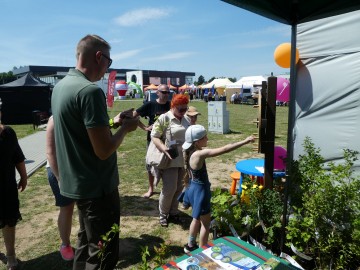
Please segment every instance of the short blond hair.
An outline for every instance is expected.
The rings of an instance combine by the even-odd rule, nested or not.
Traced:
[[[78,61],[80,54],[85,56],[86,57],[98,51],[108,50],[109,52],[111,49],[111,47],[109,43],[99,36],[97,35],[92,34],[88,34],[79,41],[76,50],[76,58]]]
[[[169,86],[165,84],[162,84],[158,85],[158,91],[169,91]],[[161,87],[163,90],[160,90]]]

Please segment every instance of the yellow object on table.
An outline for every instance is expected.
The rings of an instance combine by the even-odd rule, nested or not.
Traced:
[[[242,187],[241,200],[241,201],[246,203],[247,204],[251,203],[250,202],[250,197],[247,190],[248,187],[244,184],[242,184],[241,187]],[[261,191],[264,187],[265,186],[255,184],[251,187],[254,189],[258,189],[257,188]]]

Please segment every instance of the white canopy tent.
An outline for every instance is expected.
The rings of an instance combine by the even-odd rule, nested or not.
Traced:
[[[266,77],[262,76],[247,76],[241,78],[237,81],[234,83],[228,84],[225,89],[226,96],[226,100],[230,102],[231,97],[234,93],[238,93],[243,97],[247,96],[247,97],[251,96],[252,92],[255,90],[254,85],[258,85],[258,86],[262,84],[262,81],[266,81],[267,79]],[[247,94],[246,92],[244,96],[244,89],[248,89]]]
[[[225,89],[227,85],[233,83],[227,78],[222,78],[220,79],[215,79],[209,83],[201,86],[199,86],[203,89],[210,89],[215,88],[219,95],[223,95]]]
[[[297,34],[298,40],[297,45],[301,58],[297,66],[297,75],[295,99],[294,138],[294,158],[304,153],[302,145],[306,136],[310,137],[314,144],[321,149],[321,153],[327,161],[341,162],[343,158],[343,149],[348,149],[360,151],[360,144],[357,138],[360,131],[360,82],[359,78],[360,56],[360,35],[353,35],[360,27],[360,10],[297,25]],[[356,160],[354,169],[360,172],[360,160]]]
[[[225,88],[228,84],[232,84],[232,82],[227,78],[223,78],[219,79],[215,79],[207,84],[201,86],[202,89],[206,89],[207,88],[209,89],[213,87],[214,85],[214,88]]]
[[[230,84],[226,86],[226,89],[231,89],[238,88],[236,89],[246,88],[250,88],[254,86],[252,85],[261,85],[262,83],[262,81],[266,81],[267,79],[266,77],[262,76],[245,76],[247,77],[243,77],[234,83]]]

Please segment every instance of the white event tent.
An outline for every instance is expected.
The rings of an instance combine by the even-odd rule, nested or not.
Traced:
[[[210,89],[214,87],[218,93],[219,95],[223,95],[224,89],[225,89],[227,85],[232,84],[232,82],[227,78],[218,78],[220,79],[215,79],[207,84],[199,86],[203,89]]]
[[[229,103],[232,94],[236,92],[240,94],[244,93],[243,92],[243,89],[253,89],[254,85],[261,85],[262,81],[266,81],[267,79],[266,77],[262,76],[246,76],[239,79],[239,80],[234,83],[228,84],[225,89],[226,97],[226,99]]]

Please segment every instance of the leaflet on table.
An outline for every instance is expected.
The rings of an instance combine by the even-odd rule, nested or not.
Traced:
[[[251,270],[256,270],[260,263],[249,257],[229,247],[222,243],[218,243],[212,247],[208,248],[197,254],[187,259],[177,263],[177,266],[184,270],[191,270],[195,269],[199,270],[204,268],[210,270],[218,270],[223,269],[234,270],[238,269]]]
[[[285,269],[280,263],[280,261],[275,258],[269,258],[265,263],[257,267],[256,270],[266,270]]]
[[[256,168],[260,173],[264,174],[264,167],[260,166],[255,166],[255,170]]]

